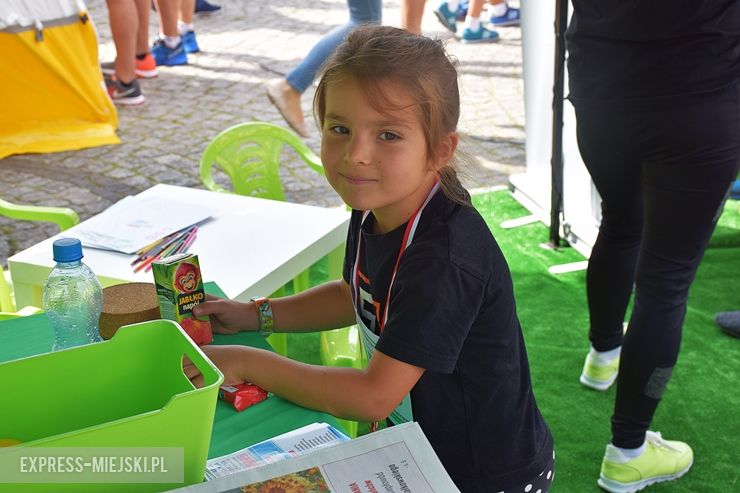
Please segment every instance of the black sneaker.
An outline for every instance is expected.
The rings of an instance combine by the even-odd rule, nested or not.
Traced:
[[[140,89],[138,80],[134,79],[131,83],[127,85],[117,80],[115,75],[104,74],[104,78],[108,94],[114,104],[121,105],[139,105],[144,103],[145,99]]]

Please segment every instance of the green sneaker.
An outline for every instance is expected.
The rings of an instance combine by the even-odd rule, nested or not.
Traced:
[[[604,391],[610,387],[617,377],[620,357],[618,356],[611,361],[605,364],[599,363],[593,357],[590,351],[586,357],[580,380],[583,385],[595,390]]]
[[[626,459],[617,448],[609,444],[602,463],[600,476],[596,484],[610,493],[630,493],[639,491],[652,484],[677,479],[684,475],[691,467],[693,463],[693,452],[690,446],[684,442],[663,440],[660,433],[648,431],[646,435],[645,449],[643,453],[634,459]]]

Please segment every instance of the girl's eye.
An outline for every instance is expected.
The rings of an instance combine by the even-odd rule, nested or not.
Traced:
[[[349,133],[349,131],[347,127],[339,125],[334,125],[329,127],[329,131],[333,133],[344,135]]]
[[[386,131],[382,132],[379,136],[381,140],[392,141],[401,138],[396,134],[392,132]]]

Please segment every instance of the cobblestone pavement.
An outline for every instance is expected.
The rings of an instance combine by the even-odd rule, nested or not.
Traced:
[[[159,68],[159,78],[141,81],[147,101],[142,107],[119,108],[119,135],[123,144],[59,153],[11,156],[0,160],[2,198],[19,203],[62,206],[73,208],[85,220],[129,194],[135,194],[159,182],[202,188],[198,173],[198,159],[210,139],[223,129],[240,122],[259,120],[286,125],[264,94],[262,83],[283,73],[299,62],[321,35],[347,18],[346,0],[323,0],[319,2],[214,0],[224,8],[216,15],[195,18],[195,26],[202,53],[191,56],[189,66]],[[425,35],[449,39],[448,50],[460,60],[462,112],[460,127],[463,140],[462,148],[478,162],[463,170],[463,183],[471,189],[505,184],[509,173],[524,167],[524,115],[520,28],[499,29],[502,39],[498,44],[464,45],[441,27],[431,11],[437,5],[435,0],[427,3],[423,27]],[[287,200],[321,206],[338,206],[342,202],[321,177],[307,169],[303,163],[286,152],[284,174]],[[0,219],[0,264],[6,265],[8,257],[58,232],[55,225]],[[101,60],[115,58],[104,0],[88,0],[88,6],[98,29]],[[399,0],[384,2],[384,24],[399,25]],[[320,139],[314,128],[307,144],[318,152]],[[310,88],[302,99],[307,119],[313,93]],[[152,15],[150,34],[157,33],[156,16]]]

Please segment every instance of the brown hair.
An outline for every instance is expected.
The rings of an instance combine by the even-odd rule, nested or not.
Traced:
[[[353,31],[326,62],[322,68],[322,75],[314,97],[314,114],[319,126],[323,128],[326,106],[326,92],[329,84],[350,78],[361,85],[371,104],[380,111],[391,106],[391,101],[380,90],[380,82],[395,82],[407,89],[417,102],[418,110],[427,144],[426,148],[427,156],[435,159],[441,141],[451,132],[456,130],[460,112],[457,72],[440,41],[413,34],[403,30],[386,26],[363,26]],[[470,196],[458,179],[454,157],[438,171],[441,187],[446,196],[457,203],[470,205]]]

